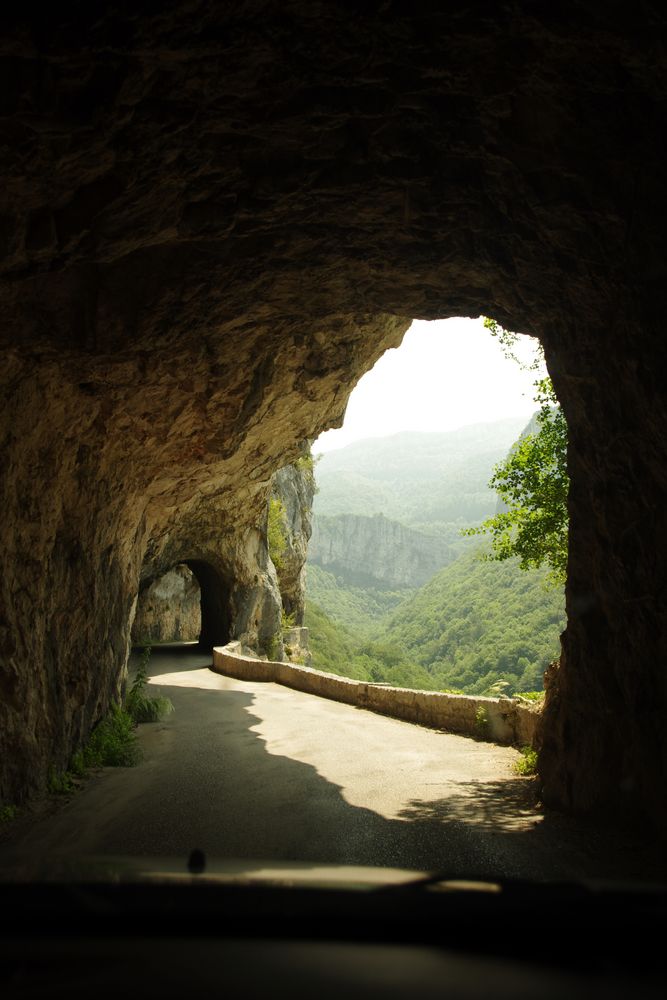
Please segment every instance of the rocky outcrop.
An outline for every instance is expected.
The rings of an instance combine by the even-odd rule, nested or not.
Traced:
[[[209,634],[266,632],[279,610],[274,575],[265,555],[264,516],[272,473],[299,456],[299,443],[341,420],[349,391],[387,347],[398,345],[410,319],[483,314],[540,337],[569,424],[570,542],[568,621],[556,697],[547,696],[541,766],[545,800],[575,810],[621,808],[667,819],[664,663],[667,659],[667,412],[664,316],[666,191],[664,180],[666,14],[651,0],[638,12],[622,4],[495,5],[475,0],[448,5],[277,3],[202,4],[176,0],[149,8],[112,4],[17,6],[3,21],[0,219],[2,518],[0,525],[0,799],[11,802],[44,786],[49,766],[61,767],[121,690],[138,585],[185,561],[207,582]]]
[[[297,462],[276,472],[271,483],[271,498],[277,500],[282,504],[285,547],[281,554],[278,581],[284,612],[296,626],[302,626],[305,606],[305,566],[311,532],[312,506],[315,487],[312,458],[308,448]]]
[[[439,539],[408,528],[379,514],[369,517],[343,514],[335,516],[317,515],[313,520],[313,530],[309,553],[309,560],[333,573],[350,586],[394,588],[422,586],[441,568],[451,562],[453,557],[450,547]]]
[[[200,587],[192,571],[186,565],[178,565],[142,589],[139,594],[136,613],[132,628],[132,643],[136,645],[146,645],[157,642],[198,640],[201,628]]]

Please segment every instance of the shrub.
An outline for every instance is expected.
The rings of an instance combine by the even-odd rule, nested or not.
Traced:
[[[0,807],[0,825],[7,824],[13,821],[18,815],[18,806],[8,804]]]
[[[135,678],[126,700],[125,709],[134,723],[157,722],[171,713],[174,709],[173,703],[167,698],[161,695],[151,696],[146,694],[145,689],[148,679],[147,667],[151,652],[151,646],[146,646],[142,653]]]
[[[283,608],[281,614],[281,629],[283,633],[287,632],[295,626],[296,612],[293,612],[288,615]]]
[[[529,746],[523,746],[520,751],[523,756],[513,764],[513,769],[515,773],[524,776],[531,776],[537,774],[538,754],[536,750]]]
[[[52,765],[49,769],[47,777],[47,785],[48,791],[52,794],[67,794],[75,790],[76,786],[75,777],[70,770],[61,771],[57,771]]]
[[[282,638],[282,632],[278,631],[267,639],[264,644],[264,650],[266,655],[269,660],[275,660],[279,651]]]
[[[486,737],[489,727],[489,720],[487,711],[485,707],[481,705],[476,709],[475,720],[475,727],[479,738],[482,739]]]
[[[133,766],[139,762],[141,753],[134,730],[135,722],[131,715],[119,706],[114,706],[106,717],[95,728],[82,752],[83,764],[87,767],[120,766]]]
[[[267,536],[269,555],[279,575],[283,568],[284,564],[283,558],[287,547],[286,510],[283,502],[277,498],[271,498],[269,502],[268,511]]]

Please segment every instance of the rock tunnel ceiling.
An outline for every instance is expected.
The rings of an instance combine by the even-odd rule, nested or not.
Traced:
[[[621,5],[511,3],[406,4],[389,0],[374,5],[248,2],[231,6],[173,1],[155,14],[125,13],[121,5],[59,5],[7,25],[2,37],[3,198],[0,213],[3,386],[2,546],[5,558],[0,594],[1,797],[10,802],[43,785],[48,762],[62,766],[120,688],[141,567],[175,565],[187,544],[252,590],[251,562],[266,567],[262,520],[271,473],[297,456],[300,442],[340,419],[352,385],[387,347],[398,345],[410,319],[485,314],[540,337],[570,427],[571,551],[564,657],[548,697],[541,764],[546,799],[577,810],[633,804],[665,818],[665,519],[667,412],[662,385],[665,186],[666,18],[658,4],[646,3],[630,14]]]

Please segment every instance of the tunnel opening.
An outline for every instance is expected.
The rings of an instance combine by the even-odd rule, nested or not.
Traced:
[[[132,643],[136,646],[159,644],[196,644],[200,649],[209,651],[213,646],[226,644],[231,636],[230,594],[227,582],[211,564],[203,560],[187,560],[177,564],[158,576],[147,579],[141,584],[132,631]]]
[[[201,650],[209,651],[215,646],[225,645],[231,639],[231,628],[230,591],[228,582],[214,566],[203,560],[194,559],[185,561],[185,565],[190,569],[197,581],[200,592],[200,628],[198,643]]]
[[[387,352],[352,392],[343,427],[326,433],[313,446],[317,484],[306,588],[306,619],[314,666],[373,683],[486,697],[510,696],[536,702],[544,699],[544,672],[560,655],[560,635],[566,624],[564,589],[567,540],[566,424],[547,373],[538,339],[514,334],[482,319],[413,324],[399,349]]]

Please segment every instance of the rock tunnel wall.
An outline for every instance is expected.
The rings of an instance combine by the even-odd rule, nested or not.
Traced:
[[[284,512],[284,535],[285,545],[277,575],[283,610],[296,626],[303,626],[305,606],[305,566],[312,529],[312,507],[315,490],[315,481],[312,458],[309,447],[295,463],[277,471],[273,478],[271,486],[271,498],[279,500]]]
[[[221,5],[173,1],[151,14],[117,5],[54,5],[32,17],[30,4],[6,18],[1,42],[3,160],[0,194],[2,407],[0,642],[0,798],[12,802],[43,786],[48,766],[61,767],[122,687],[131,620],[141,577],[195,557],[233,585],[238,627],[257,632],[274,579],[262,555],[263,512],[272,472],[298,456],[299,443],[340,420],[349,390],[387,347],[398,345],[409,319],[485,313],[511,328],[539,334],[570,427],[571,521],[568,623],[560,672],[551,680],[545,713],[541,766],[546,800],[576,810],[629,808],[665,818],[667,426],[664,335],[666,23],[663,7],[566,3],[348,4],[253,2]]]
[[[140,591],[131,636],[133,645],[148,645],[158,642],[181,641],[194,641],[199,639],[201,628],[201,589],[196,577],[186,565],[180,564],[153,581]]]

